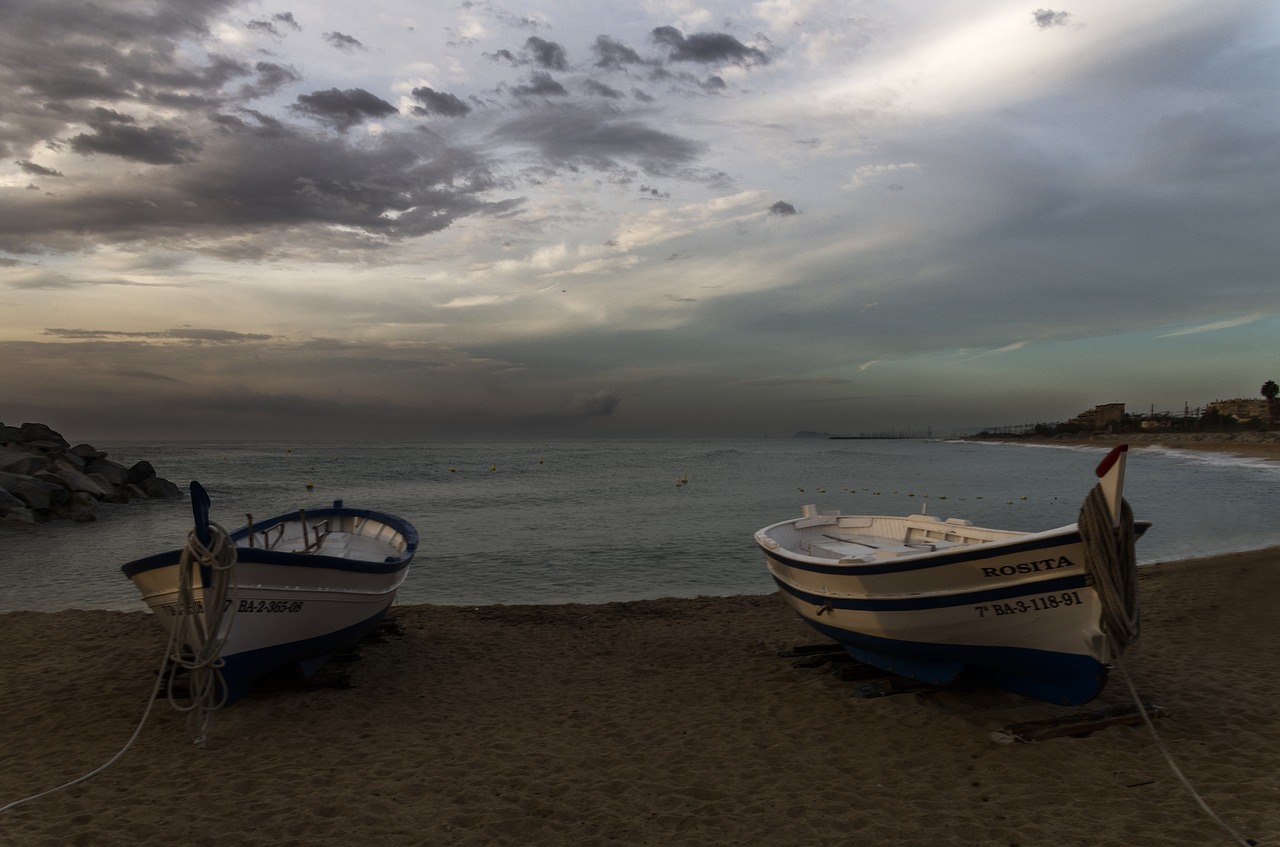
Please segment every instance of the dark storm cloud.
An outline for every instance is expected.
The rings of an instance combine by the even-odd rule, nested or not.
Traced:
[[[590,94],[613,99],[622,99],[625,95],[621,92],[595,80],[588,79],[583,84],[584,89]]]
[[[128,123],[109,120],[91,124],[94,134],[79,134],[70,139],[71,148],[80,154],[105,154],[150,164],[179,164],[190,160],[191,156],[200,149],[200,145],[193,141],[180,131],[162,126],[140,127]]]
[[[596,57],[596,66],[605,68],[620,69],[630,65],[640,65],[647,64],[636,51],[606,35],[599,35],[596,40],[592,49]]]
[[[241,90],[241,94],[248,99],[253,99],[270,95],[285,85],[302,80],[301,76],[293,68],[270,62],[263,61],[256,64],[254,68],[257,78],[255,82],[245,84]]]
[[[548,163],[563,165],[587,165],[604,170],[616,168],[624,161],[634,162],[649,173],[668,173],[693,162],[703,151],[703,145],[652,128],[639,121],[570,106],[555,109],[542,110],[518,118],[499,127],[495,134],[509,141],[533,146]]]
[[[69,290],[97,286],[141,287],[147,284],[120,278],[108,278],[72,276],[56,271],[37,267],[18,273],[5,281],[5,287],[22,290]]]
[[[136,332],[89,329],[47,328],[43,334],[67,340],[179,340],[217,343],[221,344],[271,340],[274,336],[263,334],[238,332],[227,330],[191,328],[187,327],[162,331]]]
[[[442,92],[438,92],[429,87],[419,87],[412,90],[411,94],[422,105],[413,105],[412,112],[416,115],[427,115],[431,114],[452,117],[462,117],[471,112],[471,108],[454,95]]]
[[[274,337],[268,334],[246,333],[224,330],[189,328],[170,329],[164,336],[168,338],[217,343],[232,343],[269,340]]]
[[[741,65],[766,64],[770,61],[768,56],[758,49],[744,45],[734,37],[726,33],[697,33],[686,37],[675,27],[665,26],[653,29],[651,36],[654,41],[667,47],[669,60],[679,62],[714,63],[729,63]]]
[[[55,169],[45,167],[33,162],[24,160],[15,162],[24,172],[37,176],[60,177],[64,175]]]
[[[345,52],[350,52],[353,50],[361,50],[365,49],[364,45],[357,39],[352,36],[335,31],[324,33],[323,38],[332,46]]]
[[[512,208],[512,203],[482,199],[497,184],[486,161],[473,152],[450,147],[426,133],[388,133],[372,144],[349,146],[340,138],[290,131],[275,135],[228,123],[223,134],[209,137],[200,161],[184,168],[160,172],[122,186],[85,187],[64,196],[21,199],[0,194],[0,249],[26,253],[50,247],[76,249],[108,242],[170,242],[229,258],[255,258],[318,249],[333,249],[339,237],[327,227],[338,224],[379,238],[400,239],[442,230],[462,216],[487,212],[498,214]],[[289,240],[280,239],[275,228],[293,228]]]
[[[280,32],[270,20],[251,20],[246,24],[246,28],[252,31],[263,32],[275,37],[280,37]]]
[[[518,54],[504,48],[483,55],[492,61],[503,61],[515,66],[534,65],[546,71],[567,71],[569,67],[566,53],[562,45],[532,35],[526,41]]]
[[[292,13],[280,13],[272,16],[270,20],[259,19],[250,21],[246,26],[249,30],[264,32],[278,38],[283,36],[276,24],[280,23],[296,31],[301,31],[301,27],[294,18]]]
[[[1067,24],[1070,17],[1070,13],[1063,11],[1055,11],[1048,9],[1038,9],[1033,12],[1033,19],[1036,25],[1043,30],[1055,26],[1063,26]]]
[[[536,36],[532,36],[525,41],[525,49],[532,57],[533,62],[539,66],[548,70],[564,71],[568,69],[568,64],[565,52],[562,46],[556,43],[547,41]]]
[[[601,390],[596,392],[575,394],[568,403],[568,411],[575,416],[595,417],[612,415],[623,400],[617,393]]]
[[[300,71],[274,56],[245,62],[209,51],[213,33],[232,4],[212,1],[191,6],[167,0],[138,5],[73,3],[59,0],[0,0],[20,12],[0,30],[0,157],[30,178],[59,178],[56,194],[20,188],[0,193],[0,249],[22,253],[89,250],[112,244],[145,245],[248,260],[321,251],[334,256],[440,231],[466,215],[510,215],[523,202],[489,195],[507,183],[486,147],[456,148],[434,133],[395,126],[395,105],[364,88],[312,90],[285,107],[265,101],[303,80]],[[493,137],[531,152],[538,168],[591,168],[707,180],[692,167],[707,147],[602,106],[624,97],[620,90],[592,80],[576,80],[572,91],[551,75],[571,68],[563,44],[536,37],[526,39],[517,62],[533,72],[507,93],[567,101],[566,105],[504,119],[499,98],[486,101],[487,118],[498,121]],[[413,90],[412,116],[468,116],[480,100],[422,87]],[[620,42],[603,35],[594,42],[595,63],[606,71],[653,64]],[[257,21],[284,35],[302,29],[290,14],[261,15]],[[355,127],[374,120],[388,121],[381,133],[347,140]],[[151,166],[144,179],[117,177],[139,163]],[[67,281],[31,275],[21,284],[60,285]],[[329,42],[352,47],[352,37],[329,31]],[[687,39],[686,53],[706,49],[702,38]],[[595,111],[571,104],[574,96],[591,98]],[[47,167],[41,149],[65,157]],[[632,96],[644,103],[652,100],[637,89]]]
[[[202,102],[206,107],[227,79],[251,73],[251,69],[226,58],[181,49],[182,43],[200,42],[208,32],[207,20],[222,14],[231,2],[216,0],[190,7],[164,3],[82,3],[71,0],[4,0],[0,32],[0,115],[0,156],[27,156],[32,146],[56,139],[59,133],[79,119],[85,105],[143,103],[172,104],[181,110],[186,102]],[[92,144],[118,145],[120,140],[99,139]]]
[[[568,91],[546,71],[535,71],[530,74],[529,82],[523,85],[513,86],[513,92],[520,96],[568,96]]]
[[[225,132],[234,133],[252,133],[267,137],[277,137],[289,133],[283,123],[276,119],[252,109],[244,108],[237,110],[240,114],[246,115],[253,119],[253,124],[234,114],[227,114],[215,113],[209,115],[210,122]]]
[[[368,119],[385,117],[398,113],[396,107],[361,88],[342,90],[332,88],[325,91],[319,91],[298,96],[294,109],[331,125],[342,132]]]

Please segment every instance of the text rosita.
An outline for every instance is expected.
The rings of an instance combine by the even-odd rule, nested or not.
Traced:
[[[984,577],[1013,576],[1074,566],[1075,563],[1065,556],[1060,556],[1055,559],[1047,559],[993,567],[982,567],[981,569]]]

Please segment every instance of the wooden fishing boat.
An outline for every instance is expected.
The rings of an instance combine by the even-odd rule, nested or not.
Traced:
[[[1127,446],[1116,447],[1096,469],[1100,480],[1085,500],[1078,522],[1038,533],[977,527],[960,518],[941,519],[923,514],[896,517],[832,514],[806,505],[802,517],[770,525],[754,533],[772,575],[789,605],[813,628],[836,641],[857,661],[935,685],[947,685],[962,674],[1033,698],[1061,704],[1079,704],[1093,700],[1105,685],[1109,666],[1139,634],[1134,542],[1151,524],[1135,521],[1122,493]]]
[[[284,514],[228,532],[209,520],[209,498],[202,486],[193,481],[191,488],[195,526],[185,546],[129,562],[121,567],[170,636],[175,663],[210,670],[216,681],[215,701],[221,705],[241,698],[257,679],[285,668],[307,678],[333,654],[354,644],[374,628],[391,605],[414,557],[419,537],[413,526],[401,518],[375,511],[347,507],[337,500],[333,506]]]

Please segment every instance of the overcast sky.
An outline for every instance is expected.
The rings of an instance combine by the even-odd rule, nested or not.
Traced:
[[[1071,0],[1061,7],[992,0],[687,2],[336,0],[281,2],[0,0],[0,422],[47,422],[72,440],[163,437],[428,439],[470,437],[788,436],[796,431],[952,430],[1068,418],[1097,403],[1125,402],[1132,411],[1172,411],[1257,392],[1280,373],[1280,11],[1275,1]]]

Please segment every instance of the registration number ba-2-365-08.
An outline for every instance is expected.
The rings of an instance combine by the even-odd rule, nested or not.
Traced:
[[[304,601],[274,600],[253,600],[241,599],[236,605],[236,613],[267,613],[271,614],[286,613],[296,613],[302,610],[304,606]],[[165,604],[158,607],[170,616],[174,617],[191,614],[203,614],[205,610],[203,600],[197,600],[191,603],[184,605],[176,603]],[[227,608],[231,607],[231,601],[227,600]]]
[[[304,601],[272,600],[240,600],[236,608],[237,614],[244,613],[296,613],[304,607]]]

